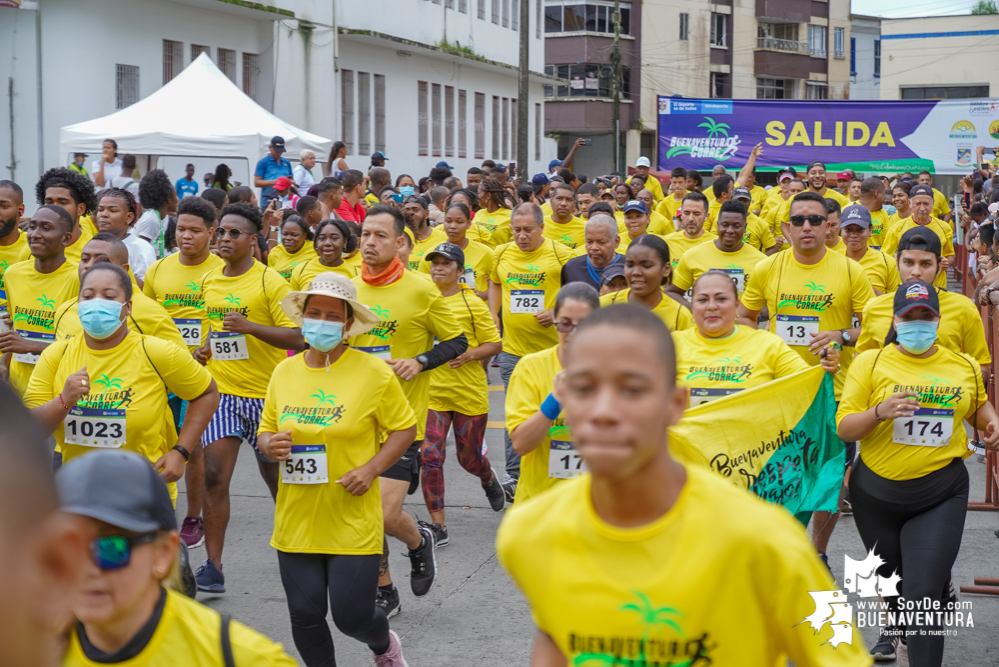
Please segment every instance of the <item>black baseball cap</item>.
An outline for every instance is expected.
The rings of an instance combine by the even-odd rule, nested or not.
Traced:
[[[935,316],[939,317],[939,300],[936,289],[933,285],[920,280],[902,284],[898,289],[894,297],[893,308],[894,316],[902,316],[913,309],[922,307],[930,310]]]
[[[863,206],[859,204],[853,204],[842,209],[840,227],[845,227],[849,225],[856,225],[866,229],[871,226],[871,217],[869,211]]]
[[[626,213],[630,211],[638,211],[642,213],[647,215],[649,212],[645,202],[635,199],[637,200],[629,200],[625,205],[622,212]]]
[[[371,162],[382,161],[387,161],[389,158],[381,151],[377,151],[371,155]]]
[[[942,253],[942,247],[939,237],[932,231],[922,226],[918,226],[910,229],[903,234],[899,242],[897,250],[899,252],[910,249],[924,251],[932,253],[939,257]]]
[[[752,193],[748,188],[743,186],[739,186],[734,189],[730,199],[736,200],[739,199],[752,200]]]
[[[909,193],[909,197],[910,199],[918,195],[924,195],[933,198],[934,196],[932,188],[930,186],[923,184],[917,184],[912,187]]]
[[[286,151],[285,141],[283,137],[279,136],[273,136],[270,142],[270,146],[272,147],[280,153],[282,153]]]
[[[415,195],[411,195],[405,199],[404,204],[418,204],[428,211],[428,202],[421,196]]]
[[[159,530],[177,530],[177,521],[167,485],[145,457],[130,451],[109,449],[92,451],[68,462],[56,473],[55,480],[62,510],[68,513],[89,517],[134,533],[149,533]]]
[[[465,263],[464,251],[456,244],[446,242],[440,244],[432,251],[426,255],[426,261],[432,261],[437,256],[445,257],[444,258],[458,263],[459,267],[464,267]]]
[[[602,275],[601,282],[601,286],[608,285],[614,278],[619,276],[624,277],[624,273],[622,263],[616,261],[605,269]]]
[[[781,168],[778,172],[778,182],[782,174],[787,173],[793,178],[797,177],[797,172],[792,166],[786,166]]]

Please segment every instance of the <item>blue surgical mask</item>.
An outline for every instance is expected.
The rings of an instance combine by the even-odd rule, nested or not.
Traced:
[[[123,323],[121,312],[124,304],[118,302],[99,298],[89,300],[80,301],[78,305],[78,314],[82,327],[88,335],[97,340],[105,340],[115,333]]]
[[[407,197],[415,195],[415,188],[412,186],[401,186],[399,189],[399,193]]]
[[[311,319],[304,319],[302,329],[303,336],[311,347],[323,353],[329,352],[341,342],[345,323]]]
[[[915,354],[921,354],[925,352],[936,342],[938,322],[918,320],[903,322],[896,324],[897,339],[899,344],[909,352]]]

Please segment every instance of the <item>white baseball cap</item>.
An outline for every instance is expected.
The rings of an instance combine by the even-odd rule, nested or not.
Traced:
[[[646,157],[642,156],[637,159],[636,163],[636,167],[651,167],[650,160]]]

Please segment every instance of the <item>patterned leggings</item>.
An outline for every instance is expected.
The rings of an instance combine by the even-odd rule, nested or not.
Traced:
[[[422,487],[425,501],[430,512],[444,511],[444,478],[443,469],[446,453],[447,436],[453,421],[458,459],[462,467],[470,473],[480,478],[483,484],[489,483],[493,477],[489,460],[482,452],[482,445],[488,418],[487,414],[471,416],[452,411],[442,412],[429,409],[425,443],[422,452]]]

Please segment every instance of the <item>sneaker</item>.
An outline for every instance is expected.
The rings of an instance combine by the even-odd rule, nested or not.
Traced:
[[[818,552],[819,557],[832,575],[831,567],[830,567],[827,554],[823,552]]]
[[[399,591],[393,584],[384,587],[380,586],[376,589],[376,599],[375,604],[383,610],[387,618],[390,618],[401,613],[401,603]]]
[[[216,568],[209,558],[196,570],[195,575],[198,590],[206,592],[217,593],[223,593],[226,591],[224,574]]]
[[[388,651],[382,655],[374,654],[373,653],[376,667],[408,667],[408,664],[402,654],[400,642],[398,636],[395,632],[390,630],[390,646]]]
[[[180,534],[181,539],[188,548],[191,549],[202,545],[205,539],[203,522],[200,517],[186,517],[183,522]]]
[[[852,515],[852,505],[850,499],[849,490],[844,495],[844,496],[839,505],[839,509],[842,515]]]
[[[408,552],[412,567],[411,576],[411,586],[413,594],[418,597],[426,596],[433,588],[436,580],[436,551],[435,536],[433,530],[421,521],[421,525],[417,525],[423,537],[422,544],[416,549]]]
[[[484,491],[492,509],[497,512],[502,510],[505,505],[506,497],[505,490],[499,480],[494,469],[490,483],[482,485]]]
[[[889,627],[885,627],[880,629],[878,640],[869,652],[874,660],[879,662],[896,660],[897,654],[897,649],[899,641],[898,637],[889,632],[894,632],[894,628]]]
[[[423,521],[418,521],[419,526],[428,528],[433,532],[436,546],[440,548],[449,544],[449,539],[446,527],[444,527],[440,524],[436,523],[430,524]]]
[[[506,501],[513,504],[518,484],[518,480],[506,473],[502,485],[505,495]]]
[[[952,574],[949,578],[945,593],[944,606],[945,610],[955,610],[959,602],[958,592],[954,584]]]

